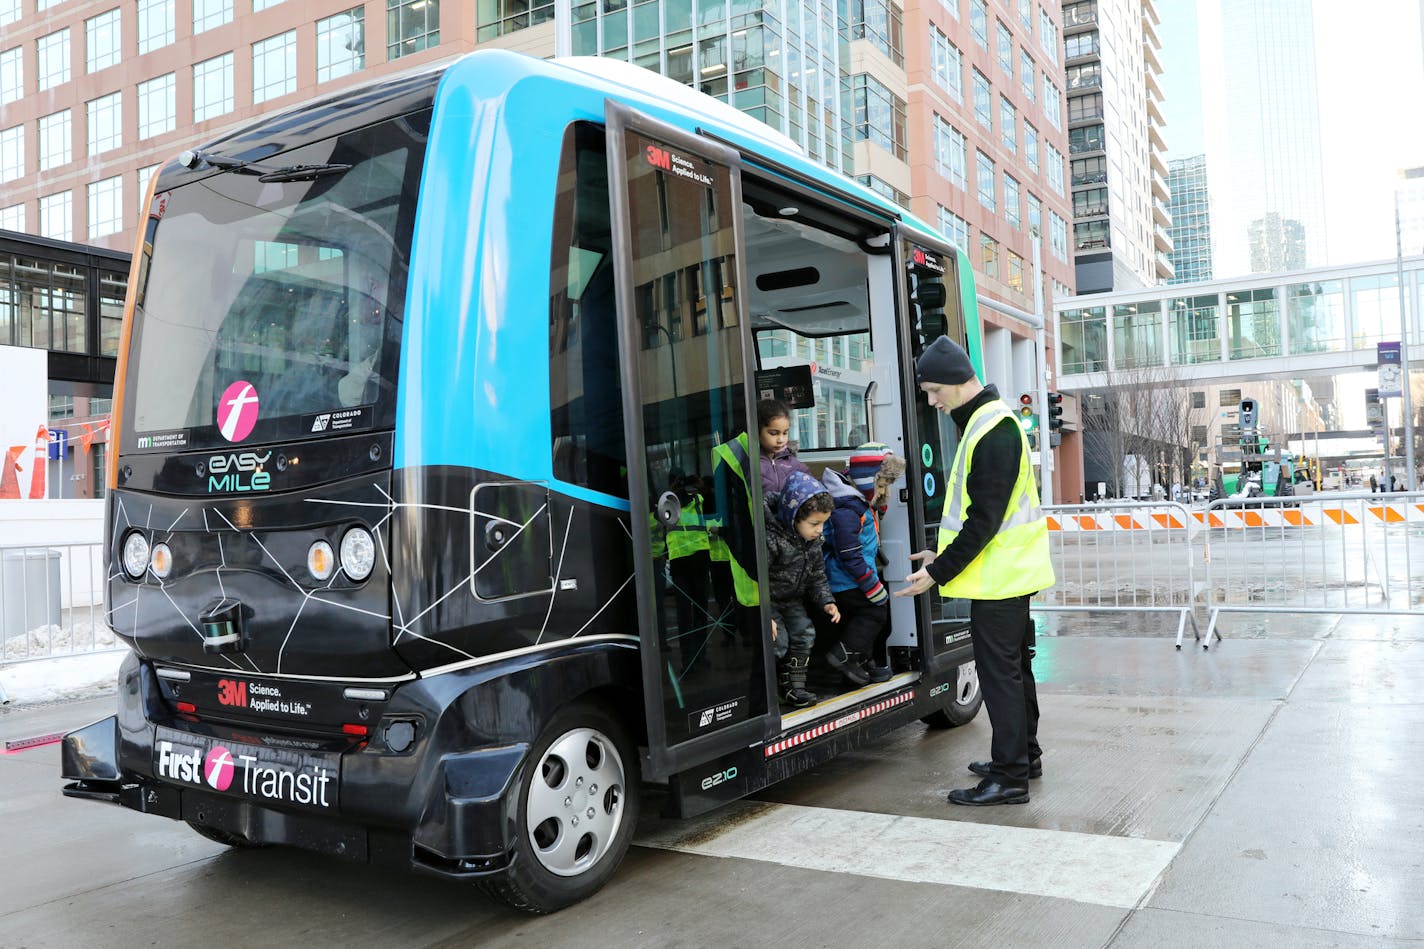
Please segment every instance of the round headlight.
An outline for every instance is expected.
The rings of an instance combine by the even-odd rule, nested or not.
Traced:
[[[371,534],[365,528],[357,527],[346,532],[340,544],[340,558],[342,568],[352,580],[361,581],[370,575],[374,566],[375,546]]]
[[[157,543],[152,549],[149,565],[155,575],[160,579],[166,579],[172,571],[173,560],[170,548],[165,543]]]
[[[122,550],[122,558],[125,571],[133,580],[142,578],[149,565],[150,557],[150,548],[147,540],[140,531],[133,531],[125,539]]]
[[[310,546],[307,557],[307,566],[310,574],[318,581],[324,581],[332,577],[336,564],[336,559],[331,545],[326,540],[318,540]]]

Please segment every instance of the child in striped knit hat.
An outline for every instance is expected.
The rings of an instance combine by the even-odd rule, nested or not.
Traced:
[[[871,662],[874,671],[868,671],[864,664],[881,645],[889,623],[888,594],[878,575],[877,557],[879,549],[877,514],[871,503],[883,504],[887,487],[903,473],[905,462],[881,443],[867,443],[853,453],[845,472],[827,469],[821,480],[834,501],[834,510],[823,534],[828,581],[843,618],[843,637],[826,655],[827,662],[855,687],[890,678],[887,664]]]

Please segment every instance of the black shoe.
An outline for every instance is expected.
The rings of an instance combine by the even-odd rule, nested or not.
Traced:
[[[893,670],[888,664],[884,665],[878,665],[870,661],[866,661],[864,668],[871,683],[882,683],[888,681],[893,675]]]
[[[802,709],[817,704],[820,700],[818,695],[804,688],[792,687],[783,690],[779,696],[780,704],[796,709]]]
[[[838,643],[825,654],[826,662],[841,674],[844,679],[856,686],[865,686],[870,682],[870,678],[855,659],[855,654],[847,651],[843,643]]]
[[[968,764],[968,770],[982,777],[992,778],[997,775],[992,762],[982,761],[976,761]],[[1040,757],[1029,760],[1029,779],[1037,779],[1042,777],[1042,766]]]
[[[1019,804],[1028,803],[1030,799],[1027,785],[1019,785],[1003,784],[993,779],[986,779],[973,788],[952,790],[948,794],[949,802],[957,805],[978,806],[987,806],[1005,804]]]

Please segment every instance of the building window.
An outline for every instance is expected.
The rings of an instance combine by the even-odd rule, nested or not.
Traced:
[[[1042,78],[1042,104],[1045,115],[1052,126],[1057,130],[1062,130],[1062,105],[1061,94],[1046,71]]]
[[[24,84],[23,61],[23,47],[16,47],[0,53],[0,104],[7,104],[19,100],[23,94]]]
[[[66,109],[38,119],[39,146],[39,171],[46,171],[71,162],[71,150],[72,134],[70,110]]]
[[[1025,293],[1025,277],[1024,259],[1012,251],[1006,251],[1007,269],[1006,281],[1011,289],[1019,293]]]
[[[1026,192],[1026,202],[1028,210],[1028,223],[1030,234],[1037,240],[1042,240],[1042,201],[1031,192]]]
[[[0,182],[9,182],[25,175],[25,126],[19,125],[0,131]]]
[[[16,22],[20,19],[22,12],[22,5],[21,0],[0,0],[0,27]]]
[[[1068,254],[1067,221],[1051,209],[1049,215],[1049,239],[1050,251],[1055,258],[1063,262],[1067,262]]]
[[[85,21],[86,45],[86,72],[93,73],[116,64],[120,61],[121,45],[121,10],[113,9]]]
[[[1012,103],[1006,98],[1001,96],[1000,126],[1002,143],[1005,149],[1011,154],[1017,154],[1017,112]]]
[[[553,19],[555,14],[555,3],[551,0],[486,0],[477,5],[479,19],[477,40],[481,42],[512,33]],[[657,18],[657,7],[655,3],[647,8],[655,22]]]
[[[1099,54],[1099,36],[1098,31],[1094,30],[1069,36],[1065,40],[1065,56],[1069,59],[1085,56],[1094,56]]]
[[[1003,71],[1011,77],[1013,73],[1013,48],[1012,35],[1009,27],[1002,22],[996,20],[996,35],[998,64]]]
[[[43,91],[69,81],[71,77],[70,66],[70,33],[65,28],[37,39],[38,89]]]
[[[856,140],[868,140],[882,147],[903,161],[908,158],[907,135],[907,104],[877,80],[866,74],[859,74],[853,77],[854,133]]]
[[[1107,181],[1106,158],[1101,155],[1088,158],[1073,159],[1071,163],[1071,182],[1074,186],[1103,183]]]
[[[439,45],[439,0],[387,0],[387,59],[391,60]]]
[[[1099,119],[1103,118],[1103,97],[1101,93],[1090,94],[1070,97],[1068,118],[1070,123]]]
[[[1040,44],[1048,61],[1055,64],[1058,62],[1058,38],[1057,27],[1047,9],[1040,8],[1040,15],[1039,34]]]
[[[1114,368],[1128,369],[1163,366],[1162,305],[1160,299],[1133,304],[1118,304],[1113,307],[1112,325],[1114,348]],[[1204,392],[1193,394],[1204,399]]]
[[[1064,196],[1064,156],[1054,146],[1045,144],[1045,152],[1046,178],[1051,189],[1060,196]]]
[[[1097,0],[1079,0],[1079,2],[1065,4],[1063,8],[1063,23],[1065,27],[1093,25],[1097,22]]]
[[[904,66],[903,43],[903,16],[900,9],[885,0],[854,0],[852,7],[851,39],[865,39],[886,55],[898,66]]]
[[[170,73],[142,83],[137,86],[138,111],[138,136],[141,140],[171,131],[175,128],[176,112],[175,87],[175,73]]]
[[[1220,334],[1218,324],[1218,297],[1214,294],[1171,299],[1168,305],[1170,359],[1173,366],[1220,361]]]
[[[934,135],[937,172],[944,178],[961,189],[967,191],[967,145],[965,136],[937,114],[934,117]]]
[[[57,194],[41,197],[39,201],[39,214],[40,236],[57,240],[72,241],[72,192],[65,191]]]
[[[174,42],[176,33],[175,18],[175,0],[138,0],[138,53],[144,54]]]
[[[252,44],[253,74],[253,103],[259,103],[294,92],[296,88],[296,32],[292,30]]]
[[[856,181],[878,194],[892,201],[906,209],[910,209],[910,196],[879,178],[872,175],[856,175]]]
[[[364,7],[356,7],[317,22],[317,82],[324,82],[364,69]]]
[[[149,185],[152,177],[161,167],[160,162],[136,170],[136,191],[140,216],[141,221],[147,213],[146,205]]]
[[[959,49],[939,30],[931,24],[931,47],[933,72],[937,82],[945,89],[956,102],[963,103],[962,74],[962,55]]]
[[[969,249],[969,223],[963,218],[942,206],[938,206],[938,225],[943,234],[956,246],[964,250]]]
[[[1361,349],[1381,341],[1400,340],[1400,300],[1396,275],[1391,273],[1387,275],[1353,277],[1350,281],[1351,308],[1353,313],[1353,334],[1355,346]]]
[[[1275,288],[1258,288],[1251,290],[1230,291],[1226,295],[1226,326],[1229,360],[1281,355],[1279,307]]]
[[[1295,354],[1344,351],[1349,348],[1349,334],[1345,316],[1343,281],[1335,280],[1289,286],[1286,290],[1288,329],[1291,352]]]
[[[115,176],[87,185],[88,221],[88,236],[91,240],[121,231],[123,227],[122,176]]]
[[[1109,223],[1106,219],[1074,223],[1075,250],[1079,251],[1110,248],[1111,244]]]
[[[1011,176],[1005,173],[1003,177],[1004,185],[1005,209],[1005,219],[1010,226],[1016,229],[1020,228],[1022,223],[1021,198],[1021,191],[1019,182]]]
[[[986,0],[970,0],[971,31],[976,42],[987,51],[988,27],[988,21]]]
[[[996,211],[995,169],[993,160],[982,152],[976,152],[977,159],[976,178],[976,184],[979,203],[990,212]]]
[[[284,0],[253,0],[253,13],[258,12],[280,4]]]
[[[115,92],[86,103],[87,153],[90,157],[118,147],[122,144],[121,92]]]
[[[1101,62],[1091,62],[1077,65],[1069,66],[1066,73],[1066,87],[1069,92],[1099,88],[1101,87]]]
[[[1024,97],[1027,102],[1032,103],[1036,98],[1036,70],[1034,61],[1027,50],[1020,50],[1020,79]]]
[[[234,54],[229,52],[193,65],[193,121],[199,122],[231,112],[234,107]]]
[[[976,68],[973,71],[974,100],[975,116],[979,123],[987,129],[992,128],[992,99],[991,84],[988,78]]]
[[[987,277],[997,280],[999,276],[999,256],[1000,250],[998,241],[986,234],[980,233],[980,249],[981,271]]]
[[[1025,120],[1024,125],[1024,149],[1025,165],[1031,171],[1036,173],[1040,170],[1039,151],[1039,133],[1033,125]]]
[[[193,33],[198,34],[210,29],[216,28],[232,21],[233,15],[233,0],[193,0],[192,4],[193,24]]]
[[[1104,125],[1090,125],[1069,130],[1070,154],[1078,154],[1105,150]]]
[[[1060,374],[1072,374],[1104,370],[1108,368],[1107,359],[1106,307],[1098,306],[1062,310],[1059,315],[1060,343],[1062,359],[1059,369]]]
[[[1073,209],[1075,218],[1082,218],[1109,214],[1109,207],[1108,188],[1100,187],[1073,192]]]
[[[23,203],[0,208],[0,229],[22,232],[26,230],[26,222],[25,205]]]

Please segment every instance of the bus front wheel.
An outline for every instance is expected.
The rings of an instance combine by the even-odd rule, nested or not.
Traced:
[[[591,896],[609,880],[626,854],[639,815],[639,779],[636,752],[621,722],[601,706],[581,703],[560,710],[543,729],[522,769],[518,792],[517,837],[510,869],[504,877],[482,884],[487,892],[515,908],[532,913],[550,913]]]
[[[943,706],[920,719],[931,728],[942,729],[956,727],[970,722],[979,712],[983,699],[974,662],[970,661],[959,666],[954,687],[946,692]]]

